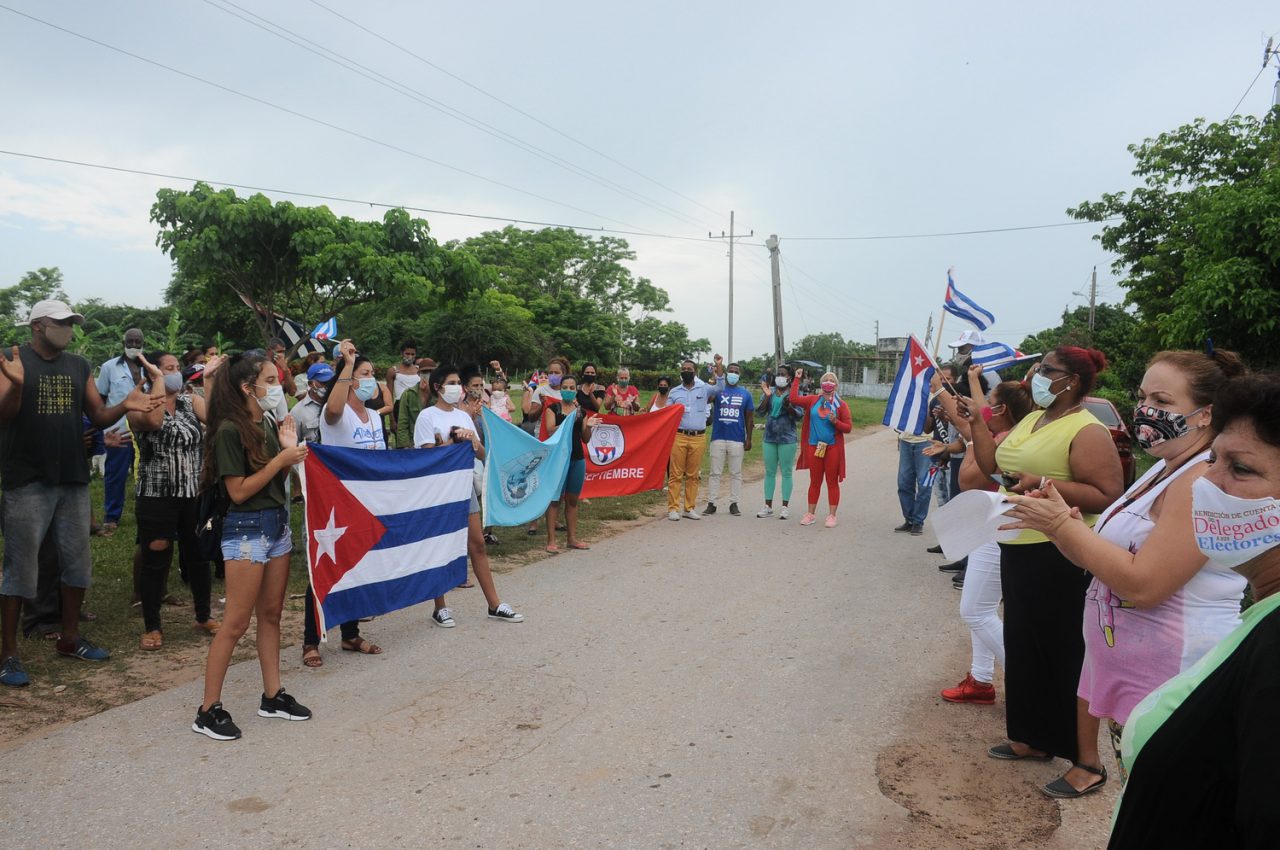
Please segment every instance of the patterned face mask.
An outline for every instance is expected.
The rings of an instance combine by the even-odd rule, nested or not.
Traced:
[[[1198,408],[1186,414],[1165,410],[1148,405],[1138,405],[1134,410],[1133,418],[1136,440],[1144,450],[1185,435],[1194,429],[1188,425],[1187,418],[1202,411],[1204,407]]]

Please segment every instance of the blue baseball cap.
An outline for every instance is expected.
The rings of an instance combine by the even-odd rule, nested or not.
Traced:
[[[328,382],[335,374],[332,368],[327,363],[316,363],[307,369],[307,377],[309,381]]]

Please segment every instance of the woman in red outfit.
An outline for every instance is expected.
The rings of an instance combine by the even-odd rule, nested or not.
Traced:
[[[797,369],[791,385],[790,403],[801,406],[804,412],[797,469],[810,469],[810,484],[808,494],[808,509],[800,524],[805,527],[816,522],[815,512],[824,477],[827,484],[829,513],[824,526],[831,529],[837,524],[836,513],[840,497],[840,483],[846,476],[844,435],[852,431],[852,416],[848,404],[836,395],[837,377],[829,371],[820,380],[821,395],[800,395],[798,389],[804,371]]]

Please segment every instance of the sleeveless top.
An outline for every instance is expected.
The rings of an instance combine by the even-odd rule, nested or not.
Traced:
[[[137,496],[194,498],[198,494],[203,460],[203,428],[195,413],[191,396],[179,393],[175,399],[174,413],[164,412],[161,428],[155,431],[136,431],[135,438],[138,454],[138,463],[135,471]]]
[[[365,409],[369,422],[362,422],[357,414],[347,403],[342,406],[342,417],[337,424],[329,425],[322,411],[319,421],[321,440],[322,445],[366,449],[385,449],[386,443],[381,418],[376,411]]]
[[[1006,473],[1024,473],[1067,482],[1073,481],[1069,460],[1071,443],[1081,430],[1091,424],[1103,427],[1098,419],[1086,409],[1082,408],[1073,413],[1050,422],[1037,431],[1032,431],[1045,412],[1042,408],[1025,416],[1008,434],[996,450],[997,466]],[[1021,545],[1047,542],[1048,538],[1042,533],[1028,529],[1021,532],[1017,538],[1001,542],[1006,545]],[[1095,514],[1084,514],[1082,519],[1091,527],[1097,518]]]
[[[392,389],[394,400],[398,401],[403,393],[407,390],[417,387],[420,382],[420,375],[406,375],[397,371],[395,374],[394,383]]]
[[[1086,650],[1078,694],[1089,701],[1092,715],[1112,718],[1123,725],[1136,705],[1164,682],[1186,670],[1240,624],[1240,604],[1247,580],[1233,571],[1209,560],[1184,586],[1154,608],[1138,609],[1118,596],[1095,576],[1087,590],[1083,626]],[[1161,460],[1099,517],[1099,536],[1136,554],[1156,525],[1150,513],[1153,504],[1175,479],[1210,456],[1206,449],[1143,494],[1142,489],[1158,479],[1166,467]],[[1136,493],[1142,494],[1130,504],[1124,503]]]

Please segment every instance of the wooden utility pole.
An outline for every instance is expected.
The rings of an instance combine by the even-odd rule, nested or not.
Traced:
[[[734,302],[734,247],[736,238],[745,238],[735,235],[735,213],[731,210],[730,219],[730,229],[727,235],[722,231],[721,236],[713,236],[709,231],[708,238],[713,239],[727,239],[729,246],[728,329],[727,356],[727,362],[732,363],[733,359]],[[753,236],[752,230],[745,236]]]
[[[780,274],[780,257],[778,236],[774,233],[766,241],[766,246],[770,253],[774,322],[775,366],[782,363],[785,352],[783,328]]]

